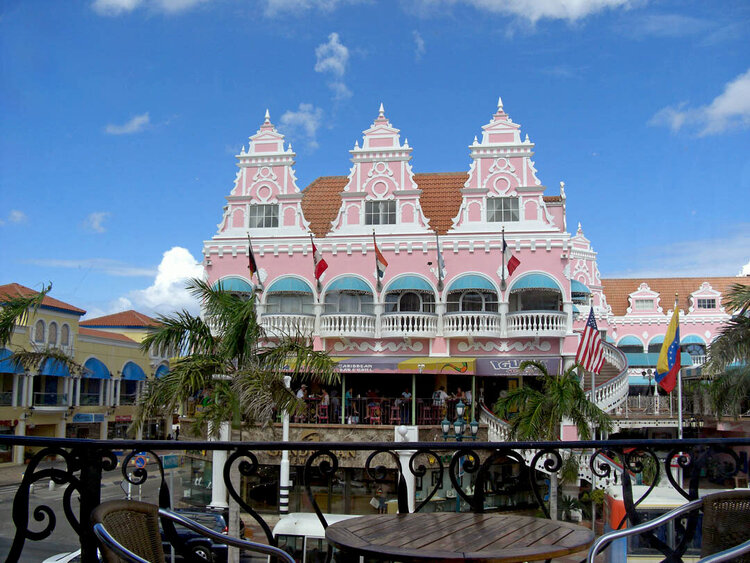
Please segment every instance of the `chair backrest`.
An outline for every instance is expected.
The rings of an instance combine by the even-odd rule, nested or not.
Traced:
[[[750,539],[750,490],[746,489],[742,490],[735,490],[708,495],[703,498],[703,519],[701,557],[705,557],[736,546],[741,543]],[[750,555],[733,559],[737,561],[750,563]]]
[[[92,514],[92,524],[100,523],[115,540],[131,551],[152,563],[164,563],[165,560],[159,526],[158,506],[152,504],[130,500],[114,500],[105,502],[96,507]],[[123,559],[100,541],[100,549],[105,563],[122,563]]]

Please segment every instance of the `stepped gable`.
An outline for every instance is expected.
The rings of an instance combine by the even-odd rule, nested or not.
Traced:
[[[704,282],[708,282],[714,291],[720,291],[724,296],[731,285],[736,284],[750,285],[750,277],[731,277],[637,278],[602,279],[603,291],[614,315],[619,316],[626,316],[629,305],[628,297],[631,293],[636,292],[642,283],[646,283],[651,290],[660,294],[660,305],[665,313],[673,308],[674,293],[678,293],[678,301],[680,309],[687,313],[690,306],[689,299],[692,293],[696,292]]]
[[[6,299],[10,299],[18,297],[32,297],[40,292],[16,283],[12,283],[0,286],[0,300]],[[80,315],[84,315],[86,311],[62,301],[51,297],[46,294],[42,302],[42,306],[48,307],[71,312]]]
[[[85,320],[79,323],[80,327],[119,328],[138,328],[159,326],[161,324],[154,319],[146,315],[133,310],[121,312],[92,319]]]
[[[415,173],[413,178],[421,192],[420,203],[424,214],[430,221],[430,226],[435,228],[441,236],[448,231],[461,204],[461,190],[469,175],[465,172],[449,172],[447,173]],[[348,176],[324,176],[316,179],[303,190],[302,206],[305,217],[310,223],[310,228],[316,237],[323,237],[331,231],[331,222],[335,220],[341,205],[341,193],[348,180]]]
[[[125,342],[133,344],[138,344],[136,341],[124,335],[105,331],[82,327],[79,327],[78,336],[87,336],[111,340]]]

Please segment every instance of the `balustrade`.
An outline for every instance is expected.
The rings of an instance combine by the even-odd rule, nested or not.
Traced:
[[[443,332],[446,337],[459,337],[468,335],[482,337],[496,337],[500,335],[501,331],[501,317],[498,313],[484,312],[456,312],[444,314],[444,325]]]
[[[34,450],[12,501],[13,542],[6,556],[9,563],[32,557],[33,547],[24,553],[29,544],[50,539],[57,526],[69,524],[79,537],[82,563],[97,562],[97,543],[89,524],[91,512],[101,502],[103,478],[117,478],[138,486],[153,478],[159,484],[158,503],[167,508],[172,497],[159,452],[225,451],[229,454],[221,475],[233,503],[261,526],[261,533],[270,545],[277,545],[268,523],[236,486],[233,476],[238,470],[241,476],[267,479],[279,465],[278,451],[290,449],[302,475],[296,490],[305,495],[324,526],[328,525],[321,509],[334,493],[331,484],[342,481],[345,468],[358,468],[374,488],[396,481],[392,490],[401,513],[409,512],[409,483],[419,483],[413,512],[428,511],[439,490],[455,491],[454,509],[479,513],[491,510],[536,508],[549,516],[545,495],[549,494],[544,474],[561,473],[565,459],[573,454],[597,481],[617,488],[630,523],[639,521],[636,504],[648,499],[654,488],[644,487],[634,499],[634,484],[647,479],[673,488],[687,500],[699,499],[699,488],[711,481],[719,484],[745,473],[739,452],[750,447],[750,438],[663,440],[622,440],[558,442],[309,442],[249,442],[122,440],[109,441],[12,436],[0,436],[1,448],[28,447]],[[694,534],[700,514],[693,512],[684,520],[686,533],[677,535],[674,542],[657,542],[655,534],[645,533],[645,540],[671,561],[680,562]],[[51,481],[64,490],[61,495],[62,507],[56,510],[48,497],[32,497],[33,486]],[[170,537],[177,553],[192,561],[185,541],[175,535]],[[133,472],[133,458],[146,454],[155,463]],[[59,458],[52,467],[42,462],[51,455]]]
[[[336,313],[334,314],[325,314],[321,316],[320,327],[320,337],[327,337],[344,336],[353,337],[374,337],[375,333],[375,326],[376,316],[366,314]]]
[[[434,337],[437,333],[437,325],[438,315],[429,313],[404,312],[400,313],[388,313],[381,316],[381,332],[382,336],[407,336]]]
[[[54,407],[67,406],[67,393],[56,393],[52,392],[48,393],[42,392],[35,392],[33,395],[33,406],[38,407]]]
[[[309,336],[313,333],[315,322],[315,316],[303,314],[287,314],[274,313],[261,315],[261,324],[268,335],[273,337],[286,336],[294,336],[298,334]]]
[[[519,311],[510,313],[506,316],[507,322],[507,334],[510,337],[563,336],[568,333],[567,318],[567,314],[562,312],[546,311]]]

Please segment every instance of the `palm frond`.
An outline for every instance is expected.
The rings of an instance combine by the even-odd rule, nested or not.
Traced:
[[[34,372],[42,369],[44,364],[47,362],[65,367],[71,375],[78,375],[84,372],[85,368],[59,349],[51,348],[47,348],[43,350],[37,351],[16,350],[8,359],[13,368],[20,367],[27,372]]]
[[[193,316],[189,311],[184,310],[167,316],[161,315],[157,317],[159,326],[152,329],[141,343],[141,349],[146,352],[153,346],[174,350],[180,355],[195,354],[202,355],[214,353],[218,343],[217,338],[213,335],[209,326],[199,317]]]
[[[29,297],[15,297],[4,300],[0,303],[0,346],[5,346],[10,342],[15,328],[21,324],[27,323],[30,316],[33,316],[42,304],[44,298],[51,289],[53,285],[49,284],[38,293]]]
[[[729,369],[712,380],[708,389],[709,397],[716,416],[728,415],[738,418],[750,405],[750,365],[743,366]]]

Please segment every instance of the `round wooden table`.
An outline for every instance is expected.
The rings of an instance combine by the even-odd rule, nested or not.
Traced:
[[[477,514],[469,513],[417,513],[407,514],[370,515],[338,522],[326,528],[326,538],[329,543],[344,552],[382,560],[394,560],[406,562],[428,561],[443,562],[518,562],[549,559],[585,550],[593,543],[594,535],[590,529],[570,523],[504,513]]]

